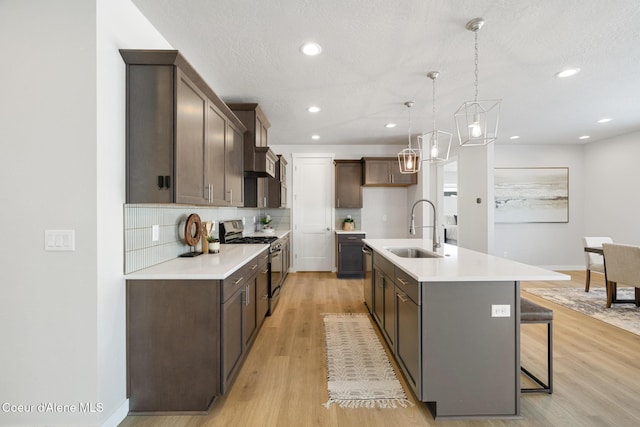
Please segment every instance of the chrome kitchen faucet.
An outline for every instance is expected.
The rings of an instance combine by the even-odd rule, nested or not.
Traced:
[[[415,218],[414,213],[415,207],[421,202],[425,202],[432,206],[433,212],[433,226],[432,224],[433,231],[432,235],[433,249],[434,253],[441,247],[437,225],[437,217],[435,205],[431,201],[427,199],[418,199],[414,204],[411,211],[410,225],[409,234],[416,235],[415,226]],[[430,226],[422,226],[425,228]]]

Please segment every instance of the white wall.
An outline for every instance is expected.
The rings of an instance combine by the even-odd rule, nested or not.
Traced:
[[[0,103],[2,147],[0,176],[3,180],[0,220],[3,238],[1,243],[0,330],[4,347],[0,355],[0,394],[3,403],[33,406],[36,413],[0,412],[0,425],[115,425],[126,413],[123,253],[124,151],[124,65],[117,51],[117,47],[164,48],[170,47],[128,0],[63,0],[55,2],[44,0],[10,0],[0,2],[0,47],[7,60],[2,70]],[[44,252],[44,229],[75,229],[76,249],[72,252]],[[78,409],[80,403],[102,404],[102,411],[84,413],[67,411],[37,413],[37,404],[50,402]]]
[[[413,195],[409,198],[408,193],[415,193],[417,185],[404,188],[374,187],[363,187],[363,196],[362,223],[361,228],[367,232],[367,238],[377,238],[406,237],[408,233],[408,203],[413,199]],[[276,145],[270,146],[274,152],[285,156],[291,165],[291,153],[312,153],[316,152],[329,153],[335,153],[335,159],[359,159],[366,156],[371,157],[387,157],[396,156],[401,147],[397,145],[364,145],[355,146],[307,144],[303,145]],[[293,188],[292,183],[293,173],[289,173],[287,185],[289,189]],[[289,190],[287,206],[293,206],[291,199],[293,195]]]
[[[640,182],[640,168],[637,163],[640,158],[640,131],[608,140],[591,143],[584,147],[584,199],[581,208],[584,219],[584,236],[610,236],[616,242],[640,245],[640,199],[638,195],[638,186]]]
[[[583,145],[523,145],[515,143],[495,145],[495,167],[569,167],[569,223],[496,224],[495,225],[495,240],[492,254],[533,265],[543,266],[555,269],[581,269],[584,263],[584,257],[581,241],[585,228],[585,189],[584,185],[586,174],[583,164]],[[588,170],[589,175],[594,170]]]

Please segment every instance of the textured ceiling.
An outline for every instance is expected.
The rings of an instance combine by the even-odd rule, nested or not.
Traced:
[[[218,95],[228,102],[258,102],[271,122],[270,144],[385,144],[406,142],[408,123],[407,100],[416,101],[412,111],[412,130],[416,133],[432,131],[432,85],[425,73],[434,69],[441,73],[437,81],[437,128],[455,133],[453,114],[463,101],[473,100],[474,34],[463,27],[472,18],[483,17],[487,22],[479,33],[479,99],[502,99],[499,143],[519,144],[530,143],[580,143],[578,136],[591,135],[587,142],[640,130],[640,3],[636,0],[402,0],[132,0],[173,46],[182,52]],[[322,45],[323,53],[316,57],[307,57],[298,52],[301,45],[310,39]],[[581,68],[581,72],[572,78],[558,79],[553,74],[569,66]],[[309,105],[318,105],[323,111],[314,115],[305,111]],[[610,116],[611,122],[598,125],[597,119]],[[390,130],[383,125],[393,121],[399,126]],[[517,142],[508,140],[513,134],[522,136]],[[322,136],[319,141],[311,141],[312,133]]]

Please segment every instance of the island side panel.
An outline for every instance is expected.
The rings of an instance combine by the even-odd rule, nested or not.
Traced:
[[[519,347],[520,343],[519,319],[520,315],[519,293],[519,282],[422,282],[422,301],[423,315],[422,322],[423,402],[435,402],[435,418],[469,418],[508,417],[520,416],[520,404]],[[510,317],[491,317],[491,305],[510,305]]]

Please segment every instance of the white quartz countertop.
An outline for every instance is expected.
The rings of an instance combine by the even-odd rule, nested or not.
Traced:
[[[226,278],[253,259],[257,255],[269,248],[269,244],[221,244],[219,254],[204,254],[191,258],[177,258],[125,275],[125,280],[221,280]]]
[[[342,230],[336,229],[335,232],[337,234],[365,234],[366,236],[366,231],[360,230],[359,229],[353,230]]]
[[[384,257],[420,282],[473,281],[509,281],[570,280],[570,276],[549,270],[494,256],[446,244],[439,248],[437,253],[444,256],[440,258],[404,258],[389,252],[387,248],[419,248],[432,252],[432,240],[414,239],[363,239],[364,243],[374,250],[376,254]]]

